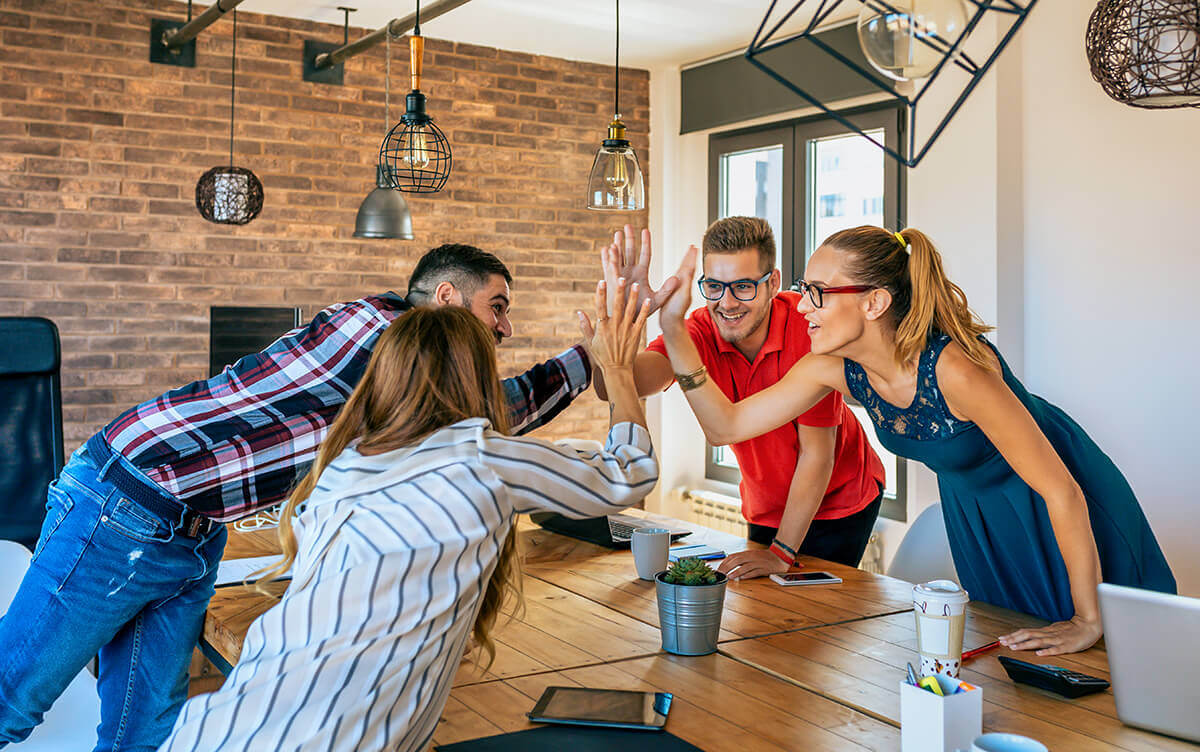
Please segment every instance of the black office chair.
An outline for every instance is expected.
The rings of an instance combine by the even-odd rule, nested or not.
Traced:
[[[0,539],[14,540],[32,549],[36,543],[45,514],[47,484],[56,478],[64,463],[61,386],[60,381],[61,350],[57,327],[48,319],[36,317],[0,317]]]

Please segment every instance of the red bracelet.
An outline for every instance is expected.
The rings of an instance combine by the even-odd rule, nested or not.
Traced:
[[[790,567],[795,563],[795,557],[784,550],[782,546],[777,543],[773,542],[768,549],[772,553],[781,559]]]

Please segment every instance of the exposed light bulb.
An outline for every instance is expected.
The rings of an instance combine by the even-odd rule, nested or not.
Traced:
[[[858,17],[857,31],[861,47],[871,66],[889,78],[904,82],[928,77],[954,46],[966,28],[968,16],[963,0],[864,0]]]
[[[625,192],[629,184],[629,172],[624,158],[619,158],[608,161],[604,175],[604,182],[607,189],[610,193],[620,196]]]
[[[401,159],[405,167],[416,170],[422,170],[427,169],[431,160],[431,155],[428,145],[426,130],[423,126],[417,126],[410,132],[408,147],[401,153]]]

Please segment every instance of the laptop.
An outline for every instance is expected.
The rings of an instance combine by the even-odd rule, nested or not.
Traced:
[[[1200,674],[1200,652],[1196,648],[1196,638],[1200,636],[1200,599],[1102,583],[1099,587],[1099,598],[1118,718],[1126,724],[1200,743],[1200,717],[1196,679]]]
[[[691,534],[691,530],[675,528],[657,522],[623,514],[616,514],[594,518],[574,519],[552,512],[536,512],[531,514],[531,520],[548,531],[615,549],[630,549],[632,531],[637,527],[667,527],[672,541]]]

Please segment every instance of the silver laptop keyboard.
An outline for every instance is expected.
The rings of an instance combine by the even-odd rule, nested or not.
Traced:
[[[636,526],[623,523],[609,518],[609,527],[612,538],[616,541],[631,540],[632,533]]]

